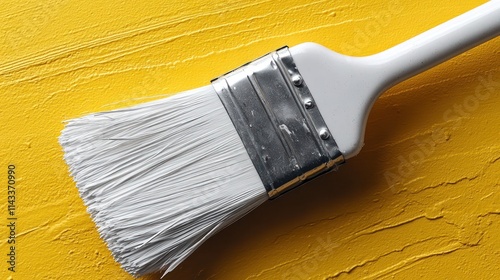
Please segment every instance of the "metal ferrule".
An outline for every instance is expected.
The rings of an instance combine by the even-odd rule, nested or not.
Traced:
[[[344,157],[340,152],[323,119],[305,82],[299,72],[287,47],[282,48],[262,57],[220,77],[211,82],[229,115],[265,187],[270,198],[274,198],[283,193],[302,184],[318,175],[334,169],[344,162]]]

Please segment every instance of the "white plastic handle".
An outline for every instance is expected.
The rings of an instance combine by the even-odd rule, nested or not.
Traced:
[[[290,48],[291,53],[298,68],[311,91],[319,109],[329,129],[346,159],[355,156],[362,148],[365,129],[369,112],[379,95],[390,87],[488,40],[500,35],[500,1],[495,0],[486,3],[470,11],[388,50],[371,56],[363,57],[352,57],[339,54],[315,43],[306,43]]]
[[[500,35],[500,1],[491,1],[468,12],[394,47],[385,51],[370,57],[373,62],[381,64],[387,80],[386,87],[396,84],[447,60],[495,37]]]

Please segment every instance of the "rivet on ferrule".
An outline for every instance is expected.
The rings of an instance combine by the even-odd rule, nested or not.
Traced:
[[[312,109],[314,106],[314,102],[310,99],[306,100],[305,99],[304,105],[306,109]]]
[[[295,86],[299,86],[302,85],[303,80],[301,76],[298,74],[294,74],[291,78],[293,83]]]
[[[330,135],[328,131],[326,129],[322,129],[319,134],[320,134],[321,139],[325,140],[329,139]]]

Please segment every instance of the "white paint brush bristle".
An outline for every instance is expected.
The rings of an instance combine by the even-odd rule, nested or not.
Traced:
[[[130,273],[136,276],[161,270],[171,271],[209,237],[241,217],[268,199],[265,189],[223,105],[210,85],[160,100],[124,109],[94,114],[68,121],[59,139],[65,153],[65,157],[80,193],[101,235],[117,261]]]

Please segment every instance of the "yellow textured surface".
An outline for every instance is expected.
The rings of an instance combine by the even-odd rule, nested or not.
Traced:
[[[0,279],[133,279],[115,263],[86,212],[64,162],[57,140],[63,120],[91,112],[138,104],[130,99],[182,91],[207,84],[210,79],[278,47],[312,41],[350,55],[366,55],[381,51],[485,2],[483,1],[422,0],[416,1],[349,0],[327,1],[269,1],[125,1],[26,0],[13,2],[2,1],[0,8],[0,163],[2,187],[0,194]],[[431,279],[494,279],[500,274],[500,43],[498,38],[391,89],[380,98],[370,116],[364,147],[361,154],[340,169],[261,207],[210,240],[166,279],[377,279],[381,278],[412,279],[423,277]],[[15,164],[17,173],[16,210],[16,273],[8,272],[7,170],[9,164]],[[160,275],[151,275],[144,279],[158,279]]]

